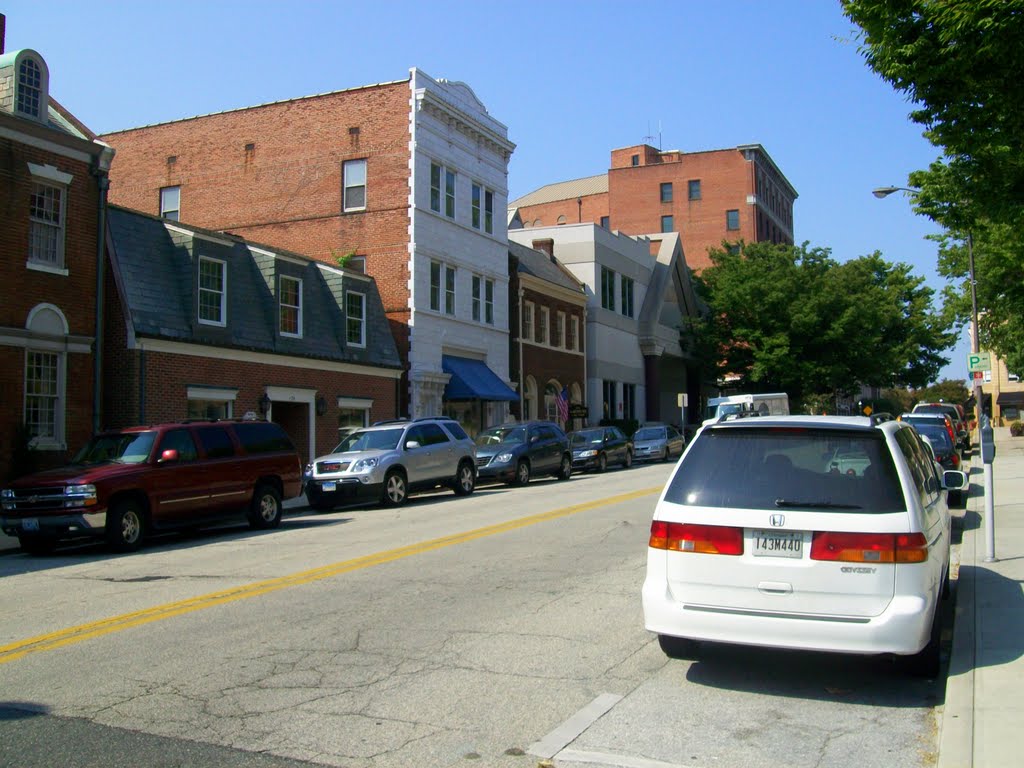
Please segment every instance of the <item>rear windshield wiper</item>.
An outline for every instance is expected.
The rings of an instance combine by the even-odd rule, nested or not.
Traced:
[[[807,501],[778,498],[774,501],[775,507],[786,508],[803,508],[826,509],[861,509],[861,505],[835,503],[828,501]]]

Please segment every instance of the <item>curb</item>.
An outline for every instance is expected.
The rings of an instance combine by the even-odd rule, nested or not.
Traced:
[[[943,711],[940,724],[937,768],[969,768],[973,766],[974,744],[974,711],[976,628],[976,537],[980,528],[963,529],[960,550],[960,568],[957,579],[953,637]],[[967,510],[980,516],[979,503],[984,498],[982,489],[981,495],[972,494],[968,498]]]

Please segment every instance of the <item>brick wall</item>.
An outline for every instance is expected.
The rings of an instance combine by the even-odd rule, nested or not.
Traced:
[[[180,220],[197,226],[234,232],[255,242],[292,250],[334,265],[336,257],[352,252],[366,256],[366,272],[376,277],[386,312],[406,310],[408,294],[409,84],[401,81],[266,105],[109,134],[102,138],[116,148],[110,194],[111,202],[158,215],[161,187],[181,187]],[[365,158],[367,162],[366,212],[342,214],[342,162]]]
[[[55,305],[65,317],[72,335],[92,337],[95,324],[96,241],[98,190],[87,162],[71,159],[6,138],[0,138],[0,255],[0,281],[4,287],[0,304],[0,328],[24,329],[31,309],[42,303]],[[27,268],[29,232],[29,207],[33,176],[29,172],[28,163],[51,166],[74,177],[66,192],[64,257],[67,276]],[[34,451],[32,456],[38,468],[61,465],[89,438],[92,423],[93,377],[92,355],[68,352],[65,356],[65,431],[66,451]],[[24,418],[25,348],[0,345],[0,481],[10,475],[16,431]]]

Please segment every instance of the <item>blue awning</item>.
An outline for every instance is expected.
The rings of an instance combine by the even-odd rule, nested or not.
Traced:
[[[447,355],[442,355],[442,370],[451,375],[443,394],[444,400],[456,400],[477,399],[491,401],[516,401],[520,397],[509,387],[482,361]]]

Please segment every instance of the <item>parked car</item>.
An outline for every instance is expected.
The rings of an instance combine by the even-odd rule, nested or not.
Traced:
[[[903,422],[864,417],[791,416],[746,418],[706,425],[692,441],[664,487],[653,516],[642,596],[645,627],[657,634],[662,648],[668,656],[691,655],[697,640],[859,654],[897,654],[912,671],[933,675],[939,667],[940,597],[948,593],[951,524],[944,490],[962,489],[968,483],[965,473],[948,469],[941,475],[916,430]]]
[[[151,530],[190,528],[244,514],[253,528],[274,528],[281,522],[282,501],[300,493],[301,463],[295,447],[280,426],[268,421],[237,421],[189,422],[133,427],[97,434],[80,450],[70,465],[20,478],[0,491],[0,527],[9,535],[17,536],[24,550],[37,555],[53,550],[59,540],[80,537],[104,537],[117,552],[137,549]]]
[[[940,412],[922,412],[918,413],[903,413],[897,419],[916,427],[921,425],[934,426],[939,425],[946,431],[950,441],[959,449],[959,442],[956,428],[951,418],[948,413]]]
[[[943,413],[949,416],[953,424],[956,436],[956,444],[961,450],[968,452],[971,448],[971,434],[962,410],[952,403],[939,402],[935,403],[917,403],[912,410],[913,414],[934,413]]]
[[[568,436],[572,450],[572,468],[576,471],[590,471],[604,472],[610,464],[616,464],[626,468],[632,466],[634,454],[633,442],[617,426],[601,426],[571,432]]]
[[[937,424],[918,423],[913,425],[920,435],[928,440],[936,461],[942,469],[960,470],[962,466],[960,455],[952,441],[945,427]],[[950,505],[959,505],[962,501],[962,490],[949,490],[948,495],[948,501]]]
[[[478,475],[481,481],[499,481],[514,485],[526,485],[534,475],[552,475],[563,481],[569,479],[572,471],[572,459],[568,437],[557,424],[545,421],[529,421],[488,428],[479,433],[476,439],[476,450]]]
[[[639,428],[632,437],[634,448],[634,457],[637,461],[652,460],[668,461],[673,457],[681,456],[684,450],[685,444],[683,435],[672,426],[663,424],[648,424]]]
[[[318,457],[307,466],[305,474],[305,493],[310,506],[325,512],[343,501],[374,499],[384,506],[402,506],[411,492],[449,487],[458,495],[469,495],[474,491],[476,480],[474,443],[458,422],[449,418],[421,418],[414,420],[392,420],[355,430],[341,441],[330,454]]]

